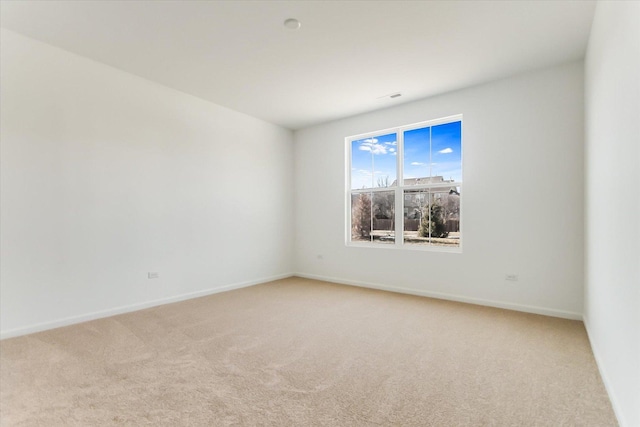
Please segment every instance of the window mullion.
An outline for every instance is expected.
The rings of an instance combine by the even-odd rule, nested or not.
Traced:
[[[404,134],[401,128],[397,131],[396,162],[396,168],[397,172],[395,196],[396,197],[395,204],[396,213],[395,222],[395,242],[396,246],[402,246],[404,243],[404,197],[403,193],[404,181],[404,168],[403,164],[404,154]]]
[[[369,237],[369,241],[373,243],[374,222],[374,206],[373,202],[374,198],[374,194],[375,193],[371,192],[369,193],[370,205],[369,211],[370,215],[370,222]]]
[[[433,172],[432,167],[433,169],[432,150],[432,132],[433,126],[430,126],[429,129],[429,178],[433,177]],[[429,182],[432,182],[430,178]]]

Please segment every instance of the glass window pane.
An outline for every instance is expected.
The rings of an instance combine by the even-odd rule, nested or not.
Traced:
[[[445,181],[462,182],[461,134],[461,121],[434,126],[432,127],[431,136],[431,176],[436,177],[441,177]]]
[[[404,223],[403,238],[405,244],[416,245],[429,245],[429,235],[424,236],[420,235],[421,225],[423,221],[423,216],[428,215],[429,190],[405,190],[403,199]]]
[[[360,241],[371,241],[372,218],[371,214],[372,210],[371,202],[372,204],[371,193],[357,193],[351,195],[351,241],[355,242]]]
[[[373,241],[381,243],[395,243],[395,195],[394,191],[385,191],[383,192],[377,192],[373,193],[372,206],[373,225],[372,238]]]
[[[394,185],[397,177],[396,167],[397,145],[397,137],[396,133],[383,135],[351,141],[351,189],[362,189],[378,187],[388,187]]]
[[[403,203],[404,217],[404,226],[403,235],[404,243],[410,245],[424,245],[454,247],[458,247],[460,243],[460,194],[455,186],[450,189],[442,190],[405,190]]]
[[[444,194],[440,192],[436,193],[434,192],[430,192],[429,199],[429,222],[424,221],[421,225],[422,229],[421,234],[430,236],[432,240],[437,239],[446,238],[448,234],[445,223],[445,210],[443,204]]]
[[[404,132],[404,160],[403,164],[404,174],[404,185],[412,185],[429,183],[431,158],[430,157],[430,139],[431,127],[425,127]]]

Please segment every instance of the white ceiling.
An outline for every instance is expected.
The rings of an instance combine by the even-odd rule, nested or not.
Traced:
[[[596,5],[590,1],[138,1],[1,1],[0,16],[3,27],[159,83],[244,113],[293,129],[394,105],[527,71],[583,58]],[[303,26],[297,31],[287,30],[282,23],[291,16],[300,20]],[[403,93],[399,98],[379,98],[397,92]]]

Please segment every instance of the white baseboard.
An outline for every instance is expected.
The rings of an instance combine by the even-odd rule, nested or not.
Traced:
[[[381,290],[414,295],[460,302],[506,309],[574,320],[582,320],[582,314],[578,313],[541,307],[518,304],[506,302],[481,299],[452,294],[391,286],[375,283],[351,280],[304,273],[295,273],[295,276],[354,286]]]
[[[349,280],[333,277],[301,273],[286,273],[284,274],[243,282],[213,288],[135,304],[89,313],[4,331],[0,331],[0,339],[5,339],[93,320],[144,309],[152,307],[237,289],[294,276],[319,280],[354,286],[428,297],[507,309],[575,320],[582,320],[582,314],[546,308],[473,298],[452,294],[419,290],[385,285],[375,283]]]
[[[162,305],[186,300],[242,288],[256,285],[294,276],[292,272],[278,275],[249,281],[231,284],[194,292],[187,293],[160,299],[98,311],[37,324],[5,331],[0,331],[0,340],[34,333],[70,325],[126,313]]]
[[[587,316],[583,316],[583,320],[589,341],[596,364],[610,401],[615,415],[621,427],[630,426],[627,422],[626,424],[615,393],[605,369],[603,369],[603,365],[598,346],[593,341]]]

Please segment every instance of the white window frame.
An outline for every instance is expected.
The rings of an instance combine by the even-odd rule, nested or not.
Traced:
[[[364,247],[382,249],[430,251],[457,253],[462,253],[463,241],[464,234],[463,229],[464,197],[462,197],[464,176],[464,130],[462,113],[437,119],[350,136],[345,138],[346,179],[345,186],[346,190],[345,207],[345,245],[352,247]],[[431,184],[404,185],[404,132],[416,129],[459,121],[461,125],[461,181]],[[404,244],[404,190],[413,190],[447,188],[453,186],[460,187],[460,210],[459,217],[460,235],[459,246],[451,247],[432,245]],[[352,142],[366,138],[395,133],[397,137],[396,176],[396,187],[379,187],[363,189],[351,189],[352,179],[351,175],[352,161]],[[394,243],[380,243],[355,241],[351,240],[352,227],[351,208],[351,199],[353,194],[384,192],[394,191],[395,225],[394,223],[395,234]]]

